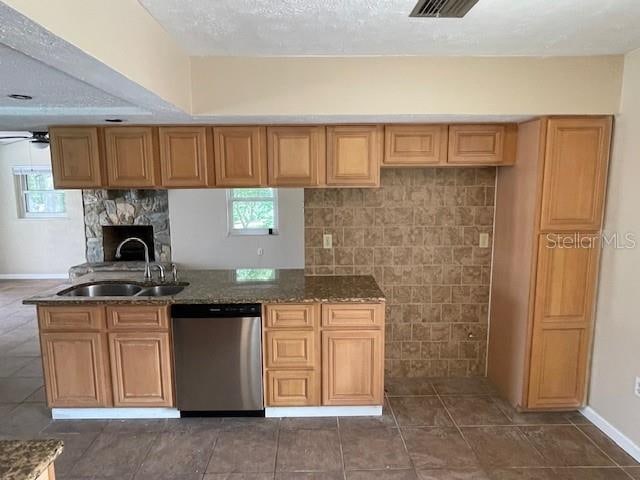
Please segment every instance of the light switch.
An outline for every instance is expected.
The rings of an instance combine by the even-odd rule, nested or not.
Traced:
[[[262,256],[264,252],[262,247],[259,247],[257,250],[257,254],[258,256]]]
[[[479,236],[479,247],[482,248],[488,248],[489,246],[489,234],[487,233],[480,233]]]
[[[332,247],[332,234],[323,234],[323,248],[327,249],[331,249]]]

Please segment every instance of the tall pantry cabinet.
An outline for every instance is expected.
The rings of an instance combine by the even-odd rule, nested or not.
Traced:
[[[516,166],[499,171],[497,184],[493,281],[488,363],[488,376],[504,396],[519,410],[569,410],[585,405],[593,331],[593,316],[612,125],[612,117],[553,117],[533,120],[520,125]]]

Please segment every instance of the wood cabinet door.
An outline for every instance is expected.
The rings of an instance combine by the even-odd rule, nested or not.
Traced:
[[[472,125],[449,125],[449,143],[447,163],[465,165],[504,165],[513,164],[515,160],[517,137],[517,125],[507,124],[476,124]]]
[[[322,323],[323,327],[330,327],[332,328],[341,327],[356,328],[354,327],[378,328],[382,327],[384,323],[385,304],[350,304],[341,303],[337,304],[322,304]]]
[[[315,368],[319,367],[318,362],[319,357],[316,342],[316,332],[312,331],[301,331],[278,330],[265,332],[265,368]]]
[[[279,406],[318,406],[320,400],[319,385],[316,372],[312,370],[270,370],[266,372],[266,405],[274,407]]]
[[[594,296],[600,245],[598,237],[594,235],[565,234],[561,235],[550,235],[542,234],[539,241],[538,270],[536,282],[533,333],[531,351],[528,408],[574,408],[585,404],[589,350],[591,343]]]
[[[112,381],[114,396],[114,406],[119,407],[137,406],[156,407],[173,407],[173,392],[170,353],[169,334],[165,332],[145,332],[143,333],[109,333]]]
[[[200,187],[205,187],[213,183],[213,164],[210,160],[210,154],[207,147],[207,127],[159,127],[160,158],[162,186],[167,187],[185,187],[189,188]]]
[[[609,156],[612,119],[608,117],[595,117],[593,118],[566,118],[550,119],[548,122],[543,183],[543,190],[541,214],[541,229],[548,231],[561,231],[572,230],[597,231],[601,229]]]
[[[144,330],[156,330],[160,329],[165,330],[169,328],[169,307],[165,305],[120,305],[116,306],[107,306],[106,310],[108,326],[110,330],[135,330],[139,331]]]
[[[54,306],[38,307],[39,327],[41,331],[97,331],[104,330],[106,326],[105,321],[105,311],[103,306],[87,305],[69,305],[65,306]]]
[[[108,370],[106,335],[101,333],[52,332],[40,334],[47,402],[49,407],[106,407],[111,405]]]
[[[322,334],[322,393],[323,405],[381,405],[383,401],[383,333],[379,330],[370,330],[334,331],[324,330]]]
[[[325,181],[326,155],[326,144],[325,127],[319,126],[280,126],[267,128],[268,182],[270,186],[315,186],[322,185]]]
[[[382,126],[370,125],[361,126],[355,125],[347,125],[343,126],[327,126],[327,184],[331,186],[379,186],[380,166],[383,153],[383,130]]]
[[[446,125],[385,125],[385,151],[383,165],[404,166],[414,166],[440,164],[446,163],[448,142],[448,129]]]
[[[319,304],[307,303],[305,304],[274,304],[265,306],[265,315],[264,320],[266,328],[274,328],[279,329],[294,328],[298,329],[313,328],[317,325],[319,314]]]
[[[266,171],[267,167],[266,156],[266,131],[264,127],[247,126],[249,127],[217,127],[213,128],[216,186],[222,187],[249,187],[262,186],[266,184]]]
[[[98,131],[97,127],[51,127],[49,131],[53,179],[55,188],[96,188],[103,186],[103,179],[101,165]]]
[[[104,129],[105,141],[105,155],[108,177],[108,186],[119,188],[152,188],[158,185],[156,172],[153,129],[149,127],[110,127]]]

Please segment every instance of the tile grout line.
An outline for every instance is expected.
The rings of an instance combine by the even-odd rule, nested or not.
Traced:
[[[403,432],[401,426],[400,426],[390,400],[388,396],[385,391],[385,395],[389,409],[397,429],[404,448],[410,463],[412,470],[417,473],[417,468],[409,452]]]
[[[620,468],[624,467],[621,465],[608,454],[588,435],[580,428],[580,426],[574,424],[573,426],[585,437],[607,458],[616,466]],[[606,438],[609,439],[609,437],[605,435]]]
[[[282,418],[278,418],[278,425],[276,435],[276,450],[274,459],[273,474],[273,478],[275,479],[277,468],[278,455],[280,448],[280,436],[282,425]]]
[[[346,480],[346,468],[344,459],[344,455],[342,442],[342,438],[340,426],[340,417],[336,417],[337,432],[338,436],[338,440],[340,452],[341,461],[342,469],[343,479]]]

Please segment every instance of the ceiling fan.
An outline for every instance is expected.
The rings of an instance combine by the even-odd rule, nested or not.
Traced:
[[[10,135],[4,135],[0,132],[0,143],[4,143],[8,144],[27,141],[34,145],[37,148],[47,148],[50,142],[48,132],[44,131],[35,131],[33,132],[5,132]]]

